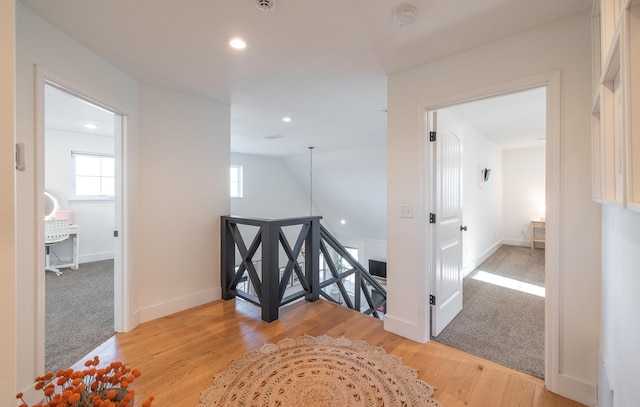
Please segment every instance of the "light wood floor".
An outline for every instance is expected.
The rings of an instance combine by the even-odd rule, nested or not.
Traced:
[[[199,392],[213,384],[213,376],[225,370],[231,361],[241,357],[245,351],[258,348],[268,342],[274,343],[285,338],[295,338],[305,334],[316,336],[327,334],[334,337],[344,337],[354,340],[365,340],[373,345],[382,346],[388,353],[401,357],[406,365],[418,369],[419,378],[436,387],[435,397],[446,407],[467,406],[495,407],[534,406],[574,407],[582,405],[556,395],[545,390],[543,381],[432,341],[426,344],[420,344],[385,331],[381,321],[322,300],[315,303],[301,302],[281,308],[280,319],[269,324],[261,321],[259,309],[240,300],[225,301],[221,300],[142,324],[129,333],[118,334],[88,355],[98,355],[104,364],[119,359],[129,366],[139,368],[143,374],[133,385],[137,392],[136,407],[151,394],[155,396],[154,407],[177,406],[195,407],[199,401]]]

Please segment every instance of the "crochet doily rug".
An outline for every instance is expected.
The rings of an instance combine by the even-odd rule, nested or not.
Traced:
[[[297,339],[285,339],[275,344],[267,344],[256,350],[246,352],[242,358],[231,362],[227,370],[215,377],[213,386],[201,392],[199,407],[242,406],[309,407],[313,406],[342,407],[350,406],[377,407],[415,406],[442,407],[440,403],[431,397],[434,391],[433,387],[417,378],[417,370],[403,365],[400,358],[388,354],[380,347],[374,347],[363,341],[352,341],[345,338],[333,338],[325,335],[318,337],[304,336]]]

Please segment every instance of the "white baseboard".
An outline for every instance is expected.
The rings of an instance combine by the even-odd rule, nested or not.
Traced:
[[[571,377],[561,373],[558,376],[558,394],[562,396],[591,407],[595,407],[597,396],[596,386]]]
[[[105,260],[109,260],[114,258],[114,252],[112,251],[108,251],[110,252],[94,253],[90,254],[80,255],[78,260],[79,264],[80,264],[99,261]]]
[[[497,251],[499,247],[503,244],[503,240],[497,242],[487,250],[478,258],[473,261],[464,267],[463,272],[465,278],[469,274],[488,258]]]
[[[173,299],[141,309],[135,313],[134,320],[139,323],[142,323],[169,315],[191,308],[217,300],[221,298],[221,287],[217,287],[212,289],[207,290],[187,296]]]
[[[21,390],[23,394],[23,398],[28,405],[35,405],[43,400],[43,390],[35,390],[33,382],[29,387]]]
[[[384,329],[388,331],[417,342],[422,343],[426,343],[429,339],[429,331],[428,327],[425,329],[420,327],[415,323],[397,318],[387,313],[384,317]]]
[[[530,247],[531,245],[531,241],[529,240],[515,239],[503,239],[502,243],[506,245],[517,246]]]

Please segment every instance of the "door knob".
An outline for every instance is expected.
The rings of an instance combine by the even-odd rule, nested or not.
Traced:
[[[467,231],[467,226],[462,226],[461,224],[460,229],[460,231]]]

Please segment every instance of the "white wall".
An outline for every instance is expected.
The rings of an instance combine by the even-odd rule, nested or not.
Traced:
[[[588,12],[573,17],[390,76],[388,83],[389,134],[388,142],[388,262],[394,273],[389,282],[388,313],[385,318],[385,328],[418,340],[428,340],[428,292],[426,248],[428,224],[425,217],[417,216],[412,219],[398,219],[397,213],[402,203],[413,203],[417,214],[427,213],[425,185],[425,144],[421,130],[422,117],[421,106],[458,95],[476,92],[489,87],[560,69],[560,127],[559,174],[553,174],[558,180],[562,191],[557,221],[559,264],[558,318],[561,323],[557,333],[559,358],[557,371],[551,372],[558,379],[552,385],[556,391],[569,397],[592,404],[595,399],[596,359],[599,319],[599,224],[599,207],[591,202],[590,179],[590,143],[585,143],[585,135],[590,132],[591,82],[590,18]]]
[[[43,204],[42,197],[36,197],[37,180],[45,175],[40,157],[35,157],[36,143],[34,86],[35,66],[43,66],[58,81],[80,94],[114,108],[125,116],[127,127],[124,163],[128,170],[125,185],[128,202],[125,215],[128,226],[122,236],[129,252],[124,264],[129,291],[124,293],[130,322],[124,329],[130,329],[140,322],[219,298],[219,217],[229,213],[229,106],[141,84],[74,40],[44,21],[18,2],[16,6],[17,48],[16,95],[17,138],[27,146],[27,171],[17,174],[17,293],[18,344],[14,357],[21,362],[17,366],[17,388],[22,391],[31,385],[35,376],[42,373],[43,365],[36,362],[38,354],[43,355],[44,346],[39,347],[35,327],[43,322],[38,310],[43,308],[34,288],[43,274],[37,264],[44,264],[44,254],[34,232],[42,220],[34,214],[43,212],[43,207],[36,210],[36,202]]]
[[[230,214],[234,216],[267,219],[277,219],[309,216],[309,196],[300,184],[298,178],[294,176],[282,158],[238,153],[231,153],[231,165],[243,165],[243,198],[231,198]],[[255,234],[259,231],[257,227],[241,225],[240,231],[248,247]],[[297,226],[283,229],[289,242],[293,247],[301,229]],[[279,263],[280,267],[286,266],[288,259],[283,248],[279,250]],[[253,261],[260,261],[262,257],[261,249],[253,257]],[[238,250],[236,248],[236,264],[240,263],[241,258]],[[313,213],[317,216],[317,210]]]
[[[36,208],[36,204],[44,205],[40,192],[36,198],[36,189],[44,188],[43,156],[36,156],[36,147],[44,148],[36,143],[34,81],[36,65],[44,68],[60,82],[71,85],[80,93],[115,108],[128,115],[128,151],[132,157],[128,163],[130,177],[136,179],[137,101],[138,85],[136,81],[40,18],[19,2],[16,2],[16,138],[26,144],[27,171],[16,174],[17,224],[17,290],[20,294],[17,300],[17,317],[21,322],[18,327],[16,357],[20,362],[17,367],[17,390],[27,389],[33,382],[34,377],[44,368],[44,347],[37,344],[42,338],[36,337],[36,326],[45,324],[41,312],[44,308],[34,287],[42,287],[42,271],[39,266],[44,264],[44,253],[35,231],[41,228],[42,218],[34,215],[43,213],[44,207]],[[130,202],[136,202],[136,189],[132,187],[129,193]],[[130,241],[135,240],[135,231],[131,230]],[[136,256],[131,249],[130,260]],[[136,186],[132,181],[130,187]]]
[[[14,67],[15,61],[14,0],[2,0],[0,4],[0,205],[4,216],[0,217],[0,281],[0,316],[3,322],[3,327],[0,331],[0,366],[4,367],[0,371],[0,399],[3,405],[12,405],[17,388],[16,371],[17,360],[16,353],[18,316],[16,312],[16,271],[15,264],[16,258],[15,247],[15,177],[14,166],[15,108]]]
[[[73,194],[71,181],[73,172],[72,166],[71,151],[75,151],[110,154],[114,155],[114,138],[92,134],[63,131],[45,128],[45,190],[53,194],[59,202],[61,210],[70,210],[74,212],[74,221],[79,227],[78,237],[79,241],[79,263],[112,259],[114,254],[114,242],[113,233],[115,226],[114,219],[115,209],[113,200],[69,200]],[[51,252],[61,257],[61,260],[71,261],[71,242],[69,240],[50,247]]]
[[[308,193],[301,185],[299,179],[295,177],[282,158],[243,154],[231,153],[231,164],[243,165],[243,181],[244,197],[231,199],[231,215],[270,219],[309,216],[309,198]]]
[[[314,206],[323,217],[323,224],[338,238],[364,238],[386,240],[386,145],[368,145],[360,148],[329,152],[314,149],[313,158],[313,198]],[[309,154],[284,158],[285,162],[305,190],[309,191]],[[343,219],[347,222],[343,225],[339,222]]]
[[[367,269],[369,258],[386,262],[386,192],[387,168],[386,145],[367,145],[360,148],[329,152],[314,150],[313,157],[313,198],[315,214],[323,216],[322,222],[341,244],[358,249],[359,262]],[[309,155],[300,155],[284,158],[287,165],[308,195],[309,189]],[[340,223],[345,220],[345,224]]]
[[[136,273],[136,307],[140,323],[220,298],[220,216],[229,214],[229,157],[230,111],[228,106],[218,103],[140,83],[139,115],[140,121],[138,164],[139,169],[138,188],[139,193],[134,212],[137,219],[136,227],[140,237],[135,243],[134,249],[137,255],[133,268]]]
[[[637,313],[640,308],[640,296],[638,292],[640,285],[640,213],[604,205],[602,211],[602,306],[601,345],[610,384],[614,392],[614,406],[630,406],[637,405],[640,398],[640,389],[637,370],[640,365],[640,349],[637,342],[640,337],[640,318]]]
[[[530,220],[540,220],[540,209],[545,207],[546,153],[546,148],[542,147],[528,148],[504,150],[503,155],[504,170],[503,174],[504,194],[504,244],[531,246],[531,235]]]

